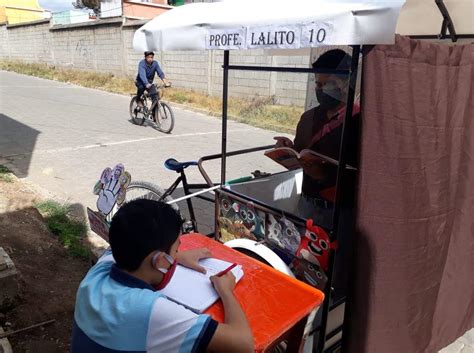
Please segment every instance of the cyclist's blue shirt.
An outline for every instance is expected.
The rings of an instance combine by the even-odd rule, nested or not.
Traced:
[[[169,300],[146,283],[120,270],[114,263],[112,255],[109,251],[91,269],[81,283],[77,294],[71,348],[71,353],[180,353],[205,352],[209,343],[217,328],[217,322],[206,315],[198,315],[183,307]]]
[[[165,74],[161,69],[157,61],[153,61],[151,65],[148,65],[145,59],[142,59],[139,63],[138,68],[138,72],[136,80],[138,85],[144,87],[148,84],[153,82],[156,73],[161,79],[165,79]]]

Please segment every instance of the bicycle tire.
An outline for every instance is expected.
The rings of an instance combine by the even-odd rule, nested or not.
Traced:
[[[158,130],[164,133],[171,133],[174,127],[174,114],[170,106],[167,103],[159,101],[159,106],[155,110],[155,117],[156,125]],[[166,126],[164,123],[168,124],[168,127],[164,127]]]
[[[164,189],[157,185],[149,182],[141,181],[132,181],[127,188],[124,204],[133,200],[141,198],[167,202],[174,200],[170,195],[162,199],[163,194],[166,193]],[[119,206],[115,205],[113,210],[107,217],[107,221],[111,221],[114,214],[118,211],[118,207]],[[179,213],[180,213],[179,206],[175,203],[171,203],[171,207]],[[139,192],[137,196],[134,197],[134,192],[139,190],[143,190],[143,194],[141,197]]]
[[[130,118],[135,125],[139,125],[139,126],[143,125],[145,121],[145,117],[143,113],[141,113],[141,118],[139,118],[135,109],[137,105],[137,96],[133,96],[130,102],[129,109]]]

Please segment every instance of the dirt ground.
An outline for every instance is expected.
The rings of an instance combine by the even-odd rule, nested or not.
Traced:
[[[20,273],[20,285],[21,295],[15,306],[7,311],[0,313],[0,324],[6,331],[20,329],[44,321],[55,319],[56,323],[10,336],[9,339],[15,353],[64,353],[69,351],[69,346],[76,291],[79,284],[91,264],[85,260],[71,257],[66,250],[48,230],[41,216],[33,206],[38,197],[23,183],[16,180],[10,183],[0,180],[0,246],[6,250]]]

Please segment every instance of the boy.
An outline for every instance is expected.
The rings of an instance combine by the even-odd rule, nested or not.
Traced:
[[[89,272],[81,283],[77,294],[71,353],[126,352],[175,353],[182,352],[253,352],[253,337],[245,316],[233,293],[235,278],[229,273],[221,277],[212,277],[211,280],[223,303],[225,312],[225,323],[221,324],[206,315],[198,315],[182,306],[173,302],[154,290],[164,288],[170,281],[177,263],[202,272],[206,271],[198,264],[199,259],[211,256],[210,251],[203,249],[179,252],[179,236],[182,224],[181,217],[167,204],[151,200],[139,199],[130,202],[121,207],[112,220],[109,235],[111,252],[104,254]],[[192,292],[192,282],[188,288]]]

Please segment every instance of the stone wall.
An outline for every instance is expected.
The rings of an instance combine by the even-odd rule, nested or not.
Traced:
[[[133,33],[145,22],[141,21],[136,24],[123,24],[122,19],[110,19],[79,24],[51,26],[49,22],[44,20],[20,25],[0,25],[0,59],[4,59],[46,63],[51,65],[100,72],[109,72],[119,76],[128,76],[132,79],[136,74],[138,62],[144,54],[133,51],[132,45]],[[156,58],[160,63],[164,71],[176,87],[186,88],[212,95],[220,95],[222,91],[222,73],[223,51],[195,51],[193,52],[165,52],[157,53]],[[308,74],[277,73],[245,71],[230,71],[230,96],[247,98],[262,97],[274,97],[276,104],[304,106],[306,101],[306,92],[308,84]],[[248,51],[232,51],[230,57],[231,64],[240,65],[267,65],[293,67],[308,67],[311,55],[309,50],[287,51],[250,50]]]

